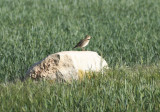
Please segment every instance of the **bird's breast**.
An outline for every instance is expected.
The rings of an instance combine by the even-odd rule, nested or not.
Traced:
[[[88,40],[84,42],[82,46],[83,47],[87,46],[89,42],[89,40]]]

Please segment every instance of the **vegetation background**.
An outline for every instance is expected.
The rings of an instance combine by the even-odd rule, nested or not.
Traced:
[[[141,111],[156,111],[160,110],[160,0],[0,0],[0,83],[0,112],[9,111]],[[86,78],[82,81],[74,82],[70,84],[60,84],[43,81],[36,82],[29,80],[23,82],[16,80],[24,77],[27,70],[32,64],[42,59],[50,54],[62,51],[71,50],[76,43],[87,34],[91,35],[93,37],[86,49],[95,51],[102,55],[108,63],[111,69],[102,74],[94,74],[91,79]]]

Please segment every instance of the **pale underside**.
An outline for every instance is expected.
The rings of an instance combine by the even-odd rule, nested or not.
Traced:
[[[84,47],[88,45],[89,41],[88,39],[87,41],[83,43],[81,47]]]

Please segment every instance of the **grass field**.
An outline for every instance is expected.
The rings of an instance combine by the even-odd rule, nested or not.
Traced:
[[[81,111],[140,111],[156,111],[160,110],[160,6],[160,0],[0,0],[0,84],[0,112],[9,111]],[[57,84],[47,81],[36,82],[29,80],[22,82],[19,79],[23,78],[28,68],[34,63],[42,59],[50,54],[62,51],[71,50],[78,41],[83,38],[87,33],[93,37],[88,46],[87,45],[87,50],[95,51],[102,55],[109,65],[111,69],[103,74],[96,74],[90,79],[86,78],[82,81],[79,81],[68,84],[59,83]]]

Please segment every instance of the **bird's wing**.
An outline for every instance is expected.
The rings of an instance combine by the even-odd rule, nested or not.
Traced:
[[[77,45],[73,48],[79,47],[83,42],[83,38],[82,41],[81,39],[79,43],[77,43]]]

